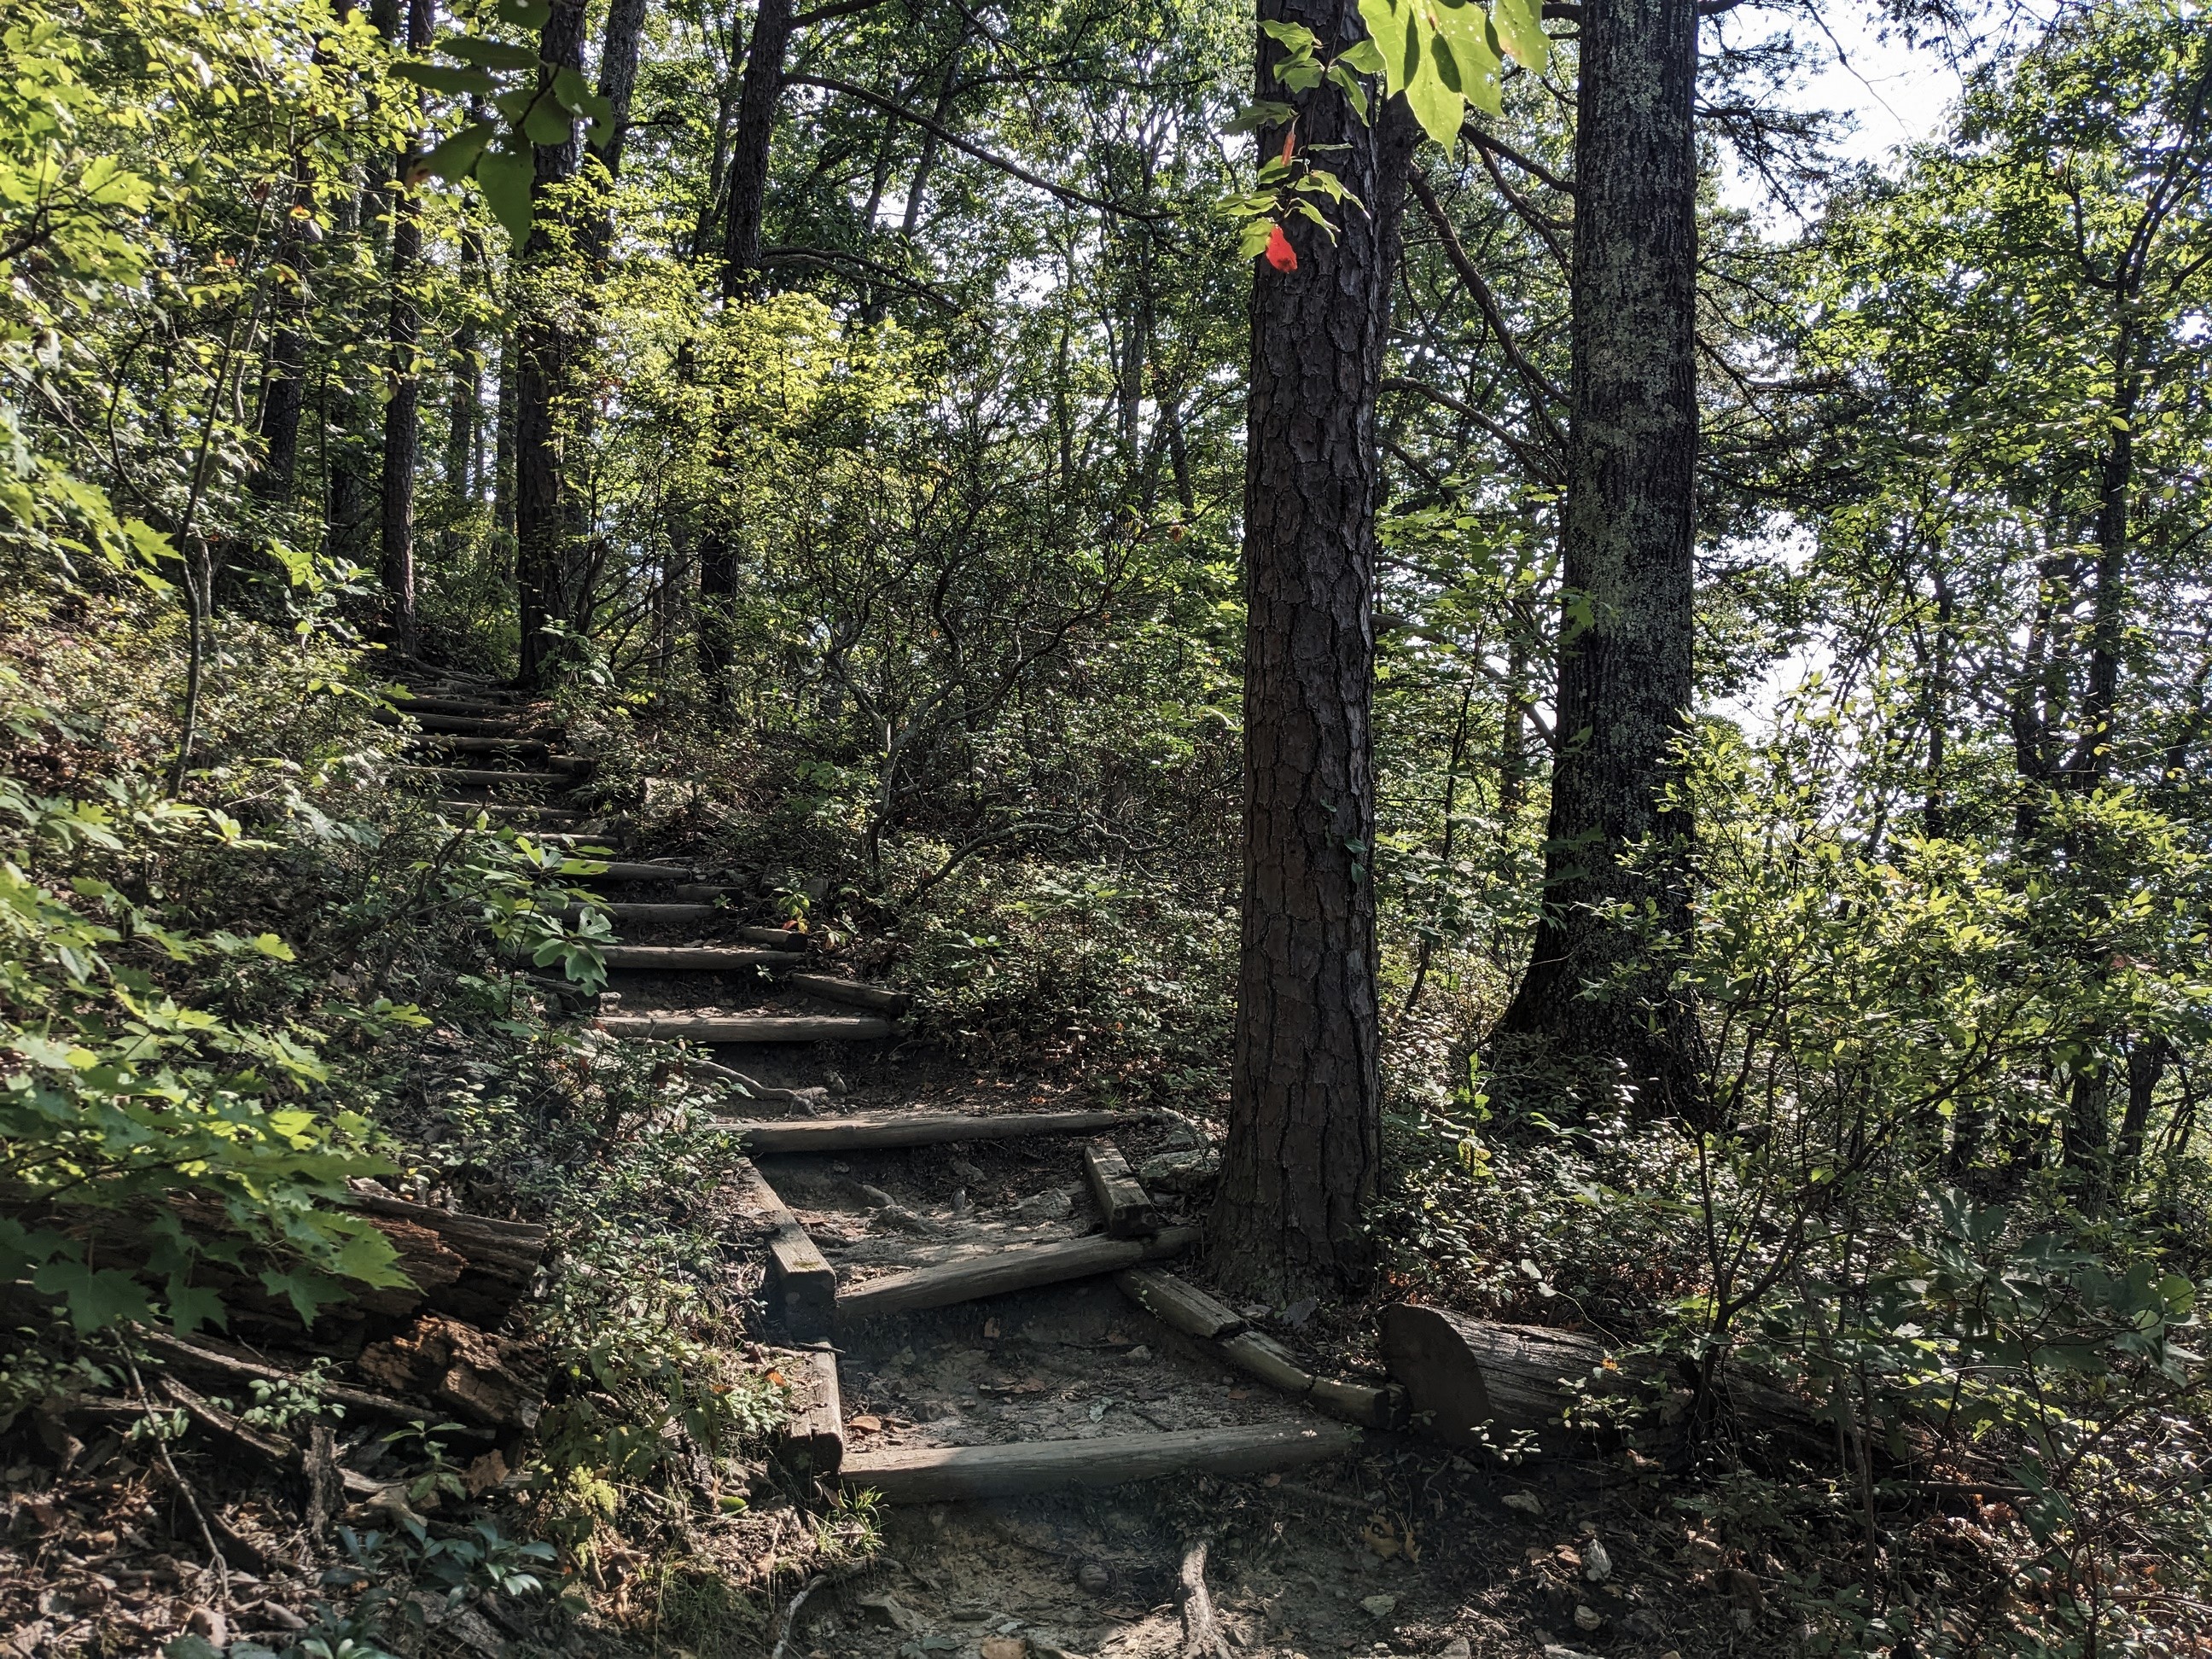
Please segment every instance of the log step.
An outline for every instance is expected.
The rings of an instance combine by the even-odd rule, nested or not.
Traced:
[[[1092,1196],[1103,1218],[1109,1237],[1125,1239],[1156,1233],[1162,1224],[1152,1201],[1117,1148],[1109,1140],[1101,1140],[1084,1150],[1085,1174]]]
[[[979,1258],[928,1266],[873,1279],[838,1292],[836,1311],[839,1324],[848,1326],[874,1317],[955,1305],[987,1297],[1119,1271],[1182,1253],[1197,1242],[1195,1228],[1168,1229],[1146,1241],[1091,1237],[1026,1249],[1008,1249]]]
[[[426,733],[418,740],[422,746],[455,754],[504,755],[523,759],[545,760],[550,753],[547,744],[539,739],[500,735],[460,735],[441,733]]]
[[[770,1230],[766,1290],[769,1318],[781,1322],[793,1339],[805,1342],[827,1339],[834,1325],[836,1310],[835,1272],[804,1227],[750,1159],[739,1159],[732,1176],[738,1206]]]
[[[623,945],[602,946],[600,954],[608,968],[651,971],[736,972],[749,969],[777,970],[788,967],[793,958],[790,951],[752,947]],[[657,908],[665,907],[632,906],[614,908]]]
[[[1003,1114],[987,1115],[907,1113],[869,1115],[780,1123],[726,1120],[719,1127],[746,1134],[748,1151],[757,1155],[866,1150],[1057,1134],[1094,1133],[1148,1120],[1141,1110],[1082,1111]]]
[[[520,821],[546,826],[572,828],[584,823],[610,822],[574,809],[544,806],[538,805],[441,799],[438,804],[442,811],[469,818],[479,813],[501,820]]]
[[[753,926],[742,926],[736,930],[738,936],[755,945],[766,948],[803,953],[808,949],[809,939],[806,934],[793,930]]]
[[[825,1347],[771,1354],[792,1386],[789,1415],[775,1434],[778,1452],[787,1466],[820,1479],[834,1479],[839,1472],[845,1449],[842,1394],[835,1352]]]
[[[836,975],[813,973],[789,973],[786,982],[790,988],[827,1000],[875,1010],[892,1018],[902,1017],[911,1007],[911,994],[869,985]]]
[[[477,698],[397,696],[386,699],[392,707],[404,713],[417,715],[433,715],[482,720],[513,718],[515,710]]]
[[[483,768],[456,768],[410,765],[396,769],[401,775],[445,786],[495,787],[514,785],[528,785],[565,789],[571,781],[565,774],[550,771],[542,772]]]
[[[1293,1425],[1184,1431],[1142,1435],[953,1448],[897,1448],[845,1453],[840,1479],[849,1488],[875,1490],[888,1503],[918,1503],[1020,1495],[1073,1486],[1100,1487],[1199,1471],[1233,1477],[1280,1472],[1353,1453],[1364,1443],[1359,1430],[1339,1424],[1301,1423]]]
[[[878,1040],[894,1036],[896,1029],[888,1020],[860,1016],[732,1015],[719,1016],[649,1013],[608,1016],[596,1022],[599,1029],[616,1037],[683,1039],[708,1043],[800,1042]]]
[[[718,914],[711,905],[665,902],[620,902],[598,906],[571,905],[563,914],[571,922],[588,911],[601,911],[616,922],[649,923],[675,923],[708,921]]]
[[[589,869],[565,869],[561,872],[564,877],[591,881],[685,881],[693,874],[690,867],[655,863],[575,860],[573,863],[591,865]]]
[[[398,727],[410,723],[420,734],[453,737],[528,738],[548,742],[557,737],[557,730],[541,726],[521,732],[517,729],[520,716],[470,716],[423,714],[409,715],[392,710],[378,710],[375,717],[380,723]]]

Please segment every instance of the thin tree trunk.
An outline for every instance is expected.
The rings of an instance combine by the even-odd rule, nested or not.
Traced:
[[[517,576],[521,684],[540,684],[547,667],[548,624],[568,616],[565,561],[570,525],[563,485],[557,404],[567,392],[574,343],[555,295],[540,291],[526,297],[516,330],[515,414]],[[581,156],[573,123],[567,143],[534,145],[533,198],[539,215],[523,253],[538,284],[548,283],[555,242],[542,216],[550,210],[550,194],[574,176]],[[554,0],[539,47],[546,81],[561,68],[581,70],[586,9],[581,0]]]
[[[1565,589],[1588,605],[1589,624],[1561,647],[1557,726],[1563,742],[1553,774],[1544,907],[1528,971],[1504,1023],[1504,1031],[1537,1038],[1562,1056],[1626,1070],[1647,1112],[1693,1108],[1690,1031],[1644,940],[1613,907],[1654,905],[1662,927],[1677,929],[1686,921],[1686,883],[1681,867],[1692,826],[1668,799],[1692,701],[1692,560],[1697,416],[1694,349],[1697,166],[1692,121],[1698,22],[1697,0],[1587,0],[1583,9],[1577,130],[1571,453],[1563,532]],[[1654,841],[1656,866],[1632,866],[1631,848]]]
[[[1261,265],[1255,276],[1244,522],[1246,633],[1243,900],[1229,1133],[1207,1244],[1222,1280],[1243,1295],[1284,1298],[1356,1282],[1371,1264],[1361,1214],[1377,1178],[1380,1124],[1372,850],[1376,815],[1370,723],[1373,657],[1374,518],[1379,477],[1374,427],[1413,123],[1399,100],[1362,123],[1333,85],[1298,96],[1297,139],[1327,161],[1370,211],[1342,210],[1335,240],[1293,222],[1300,267],[1289,274]],[[1354,0],[1261,0],[1260,19],[1305,25],[1332,54],[1364,35]],[[1258,82],[1269,98],[1281,95],[1268,72],[1279,48],[1261,36]],[[1262,155],[1282,145],[1279,127],[1261,135]]]
[[[2099,788],[2109,775],[2118,683],[2124,641],[2130,507],[2134,479],[2134,415],[2137,399],[2133,323],[2122,321],[2113,348],[2115,384],[2110,437],[2100,469],[2097,532],[2098,549],[2089,635],[2090,658],[2077,744],[2068,766],[2067,785],[2084,793]]]
[[[915,173],[905,203],[900,234],[907,240],[913,240],[920,228],[922,206],[940,149],[940,140],[936,131],[925,127]],[[958,85],[959,76],[974,26],[964,16],[949,57],[932,118],[940,126],[946,122]]]
[[[483,368],[477,320],[473,311],[465,310],[453,340],[447,442],[442,469],[447,487],[458,503],[477,501],[480,494],[480,410]],[[465,225],[459,233],[459,249],[463,285],[467,285],[484,264],[483,234],[475,225]]]
[[[763,212],[773,137],[783,88],[784,62],[793,29],[794,12],[792,0],[759,0],[751,46],[746,62],[730,161],[722,290],[726,299],[743,292],[758,266]]]
[[[515,441],[516,367],[513,335],[501,338],[494,417],[493,495],[493,520],[495,530],[513,537],[516,533],[515,487],[516,468]]]
[[[737,550],[733,538],[718,530],[702,535],[696,547],[700,574],[700,603],[697,621],[698,665],[711,702],[720,707],[728,698],[728,674],[734,658],[732,611],[737,587]]]
[[[390,397],[386,404],[380,485],[380,543],[387,637],[398,653],[411,657],[416,649],[416,612],[414,488],[420,443],[419,311],[412,289],[422,255],[421,204],[410,175],[419,145],[412,139],[398,159],[394,185],[393,228],[388,270],[391,289],[387,337]],[[405,43],[410,52],[422,53],[429,47],[432,27],[430,0],[408,0]]]

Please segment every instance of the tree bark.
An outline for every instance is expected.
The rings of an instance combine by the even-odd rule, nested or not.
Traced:
[[[515,333],[515,501],[520,684],[535,687],[544,678],[549,624],[567,616],[565,567],[568,526],[556,404],[567,391],[574,343],[554,295],[539,291],[524,304]],[[556,281],[554,239],[545,222],[551,192],[575,177],[581,149],[573,123],[567,143],[535,145],[532,195],[539,216],[523,252],[539,285]],[[586,11],[581,0],[554,0],[539,47],[546,81],[561,68],[581,70]]]
[[[1577,128],[1569,475],[1562,531],[1565,589],[1589,611],[1585,627],[1569,626],[1560,653],[1557,727],[1562,741],[1553,773],[1547,851],[1546,902],[1527,971],[1503,1030],[1539,1039],[1564,1059],[1625,1067],[1645,1112],[1694,1109],[1690,1021],[1670,998],[1645,936],[1615,908],[1653,906],[1661,928],[1677,930],[1686,921],[1687,817],[1668,798],[1692,704],[1694,483],[1697,427],[1694,336],[1697,170],[1692,117],[1698,25],[1697,0],[1589,0],[1583,10]],[[1652,842],[1656,862],[1636,863],[1632,848]]]
[[[385,598],[387,638],[398,653],[411,656],[416,648],[414,486],[420,443],[420,374],[416,358],[421,319],[411,285],[422,260],[421,204],[410,175],[419,146],[412,139],[398,159],[394,184],[393,225],[388,272],[391,293],[387,333],[387,370],[392,394],[385,407],[380,514],[380,573]],[[432,28],[430,0],[409,0],[406,20],[406,48],[418,55],[429,48]]]
[[[791,0],[759,0],[750,49],[746,61],[729,165],[722,290],[725,298],[733,298],[744,289],[758,266],[766,188],[773,135],[783,88],[784,63],[793,27],[794,9]]]
[[[719,530],[704,533],[697,543],[700,578],[697,643],[699,669],[711,702],[719,706],[726,703],[729,693],[728,675],[734,660],[732,613],[738,575],[735,538]]]
[[[1376,813],[1370,726],[1374,518],[1379,474],[1374,429],[1405,178],[1415,130],[1400,100],[1364,124],[1328,83],[1298,98],[1297,135],[1370,210],[1340,211],[1335,240],[1294,223],[1298,270],[1257,269],[1253,296],[1244,541],[1246,604],[1243,916],[1229,1133],[1207,1245],[1224,1282],[1244,1294],[1287,1299],[1305,1291],[1332,1291],[1363,1276],[1370,1259],[1361,1222],[1379,1164],[1377,1017],[1371,851]],[[1353,0],[1260,0],[1260,19],[1304,24],[1332,54],[1364,34]],[[1261,36],[1259,84],[1268,97],[1281,95],[1268,73],[1279,48]],[[1261,134],[1262,155],[1281,147],[1280,128]]]
[[[465,311],[453,338],[447,443],[443,468],[445,483],[457,502],[476,502],[480,494],[481,397],[483,365],[477,321],[473,311]],[[461,228],[459,243],[462,281],[465,286],[485,263],[482,232],[471,224]]]

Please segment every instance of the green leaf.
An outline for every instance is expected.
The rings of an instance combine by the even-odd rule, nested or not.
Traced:
[[[1385,76],[1386,95],[1396,95],[1405,88],[1419,61],[1412,56],[1415,33],[1412,6],[1395,0],[1360,0],[1359,9],[1381,60],[1380,70]]]
[[[495,12],[499,21],[523,29],[543,30],[550,16],[550,0],[500,0]]]
[[[1369,76],[1383,74],[1384,62],[1381,49],[1371,38],[1364,38],[1339,55],[1336,60],[1337,64],[1358,75]]]
[[[1434,10],[1438,33],[1456,71],[1447,76],[1455,91],[1493,116],[1503,112],[1498,78],[1502,65],[1498,40],[1492,30],[1489,17],[1480,5],[1440,1]],[[1431,135],[1448,146],[1453,140],[1431,130]],[[1452,135],[1456,136],[1460,118],[1454,119]]]
[[[1296,114],[1295,108],[1290,104],[1268,100],[1256,100],[1239,112],[1234,118],[1224,125],[1223,131],[1234,134],[1251,133],[1287,124]]]
[[[1441,35],[1429,35],[1420,43],[1425,49],[1421,52],[1418,68],[1403,91],[1409,107],[1425,132],[1438,143],[1448,147],[1455,143],[1464,116],[1465,101],[1458,85],[1459,70],[1451,49]]]
[[[105,1328],[125,1319],[150,1322],[155,1316],[144,1291],[129,1273],[112,1268],[95,1269],[75,1261],[57,1261],[43,1265],[31,1277],[33,1288],[48,1294],[58,1294],[65,1297],[71,1322],[80,1333]]]
[[[613,116],[612,104],[592,88],[578,70],[564,67],[556,74],[550,89],[553,99],[563,107],[585,118],[595,122],[611,121]]]
[[[270,1295],[287,1297],[305,1325],[311,1325],[321,1307],[346,1299],[349,1293],[342,1282],[312,1268],[302,1267],[281,1273],[271,1268],[259,1274],[261,1283]]]
[[[392,66],[392,74],[431,90],[455,95],[488,95],[496,89],[496,82],[489,73],[479,68],[401,62]]]
[[[457,184],[471,174],[488,145],[497,135],[497,128],[487,122],[473,122],[445,140],[429,153],[423,162],[431,173],[449,183]]]
[[[439,42],[439,49],[451,56],[487,70],[521,70],[535,68],[540,61],[536,48],[464,35]]]
[[[534,144],[557,145],[568,143],[574,136],[574,123],[571,115],[552,98],[541,98],[530,108],[522,123],[522,131]]]
[[[501,148],[485,150],[477,163],[474,176],[489,207],[518,247],[529,238],[532,222],[532,189],[535,163],[531,155]]]
[[[291,947],[279,936],[272,933],[263,933],[252,941],[252,948],[260,954],[271,959],[286,962],[293,962],[297,959]]]
[[[1531,72],[1540,72],[1548,64],[1551,41],[1541,27],[1541,0],[1492,0],[1491,20],[1498,40],[1518,64]]]
[[[228,1329],[227,1315],[219,1295],[210,1288],[191,1286],[173,1275],[167,1284],[166,1297],[170,1322],[178,1335],[188,1335],[203,1324],[210,1324]]]

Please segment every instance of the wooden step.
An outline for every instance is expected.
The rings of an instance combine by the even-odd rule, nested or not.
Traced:
[[[601,946],[601,954],[606,967],[643,971],[696,971],[722,973],[753,969],[776,970],[788,967],[793,958],[789,951],[751,947],[623,945]]]
[[[809,936],[795,930],[753,926],[741,926],[735,930],[738,936],[753,944],[768,948],[802,953],[808,950]]]
[[[615,902],[599,906],[572,905],[562,914],[571,923],[590,910],[603,913],[616,922],[651,923],[676,923],[708,921],[719,913],[710,905],[642,902]]]
[[[565,871],[562,872],[567,878],[588,881],[602,880],[631,882],[663,881],[684,881],[692,874],[690,867],[655,863],[613,860],[580,860],[577,862],[591,862],[595,867],[587,871]]]
[[[392,708],[410,714],[447,716],[483,721],[513,717],[514,711],[495,703],[475,698],[461,699],[449,697],[398,696],[386,699]]]
[[[1143,1241],[1091,1237],[1027,1248],[1009,1248],[979,1257],[920,1267],[839,1289],[836,1310],[840,1324],[848,1326],[871,1318],[954,1305],[999,1295],[1125,1270],[1146,1261],[1163,1260],[1185,1252],[1198,1241],[1197,1229],[1176,1227]]]
[[[473,768],[453,768],[410,764],[395,769],[400,775],[447,787],[496,787],[523,785],[558,789],[568,787],[571,780],[562,773]]]
[[[749,1014],[706,1016],[671,1013],[612,1015],[598,1020],[598,1028],[616,1037],[679,1039],[714,1044],[769,1043],[875,1041],[896,1036],[896,1029],[890,1022],[871,1017]]]
[[[846,1449],[839,1478],[850,1489],[872,1489],[891,1503],[938,1502],[1034,1493],[1071,1486],[1101,1487],[1200,1471],[1233,1478],[1276,1473],[1352,1454],[1364,1443],[1360,1430],[1335,1423],[1302,1423],[963,1447]]]
[[[550,753],[547,744],[541,740],[509,736],[479,736],[427,733],[419,741],[421,746],[445,752],[460,754],[504,755],[523,759],[545,760]]]
[[[887,1113],[780,1123],[724,1121],[718,1127],[745,1133],[747,1150],[756,1155],[853,1151],[1060,1134],[1093,1133],[1149,1120],[1149,1113],[1131,1110],[1092,1110],[990,1115]]]
[[[542,727],[520,729],[520,716],[466,716],[424,714],[409,714],[389,710],[379,710],[374,716],[380,723],[396,726],[410,726],[423,734],[459,737],[532,738],[539,741],[550,741],[558,736],[557,728]]]
[[[835,975],[814,973],[791,973],[785,982],[792,988],[823,999],[874,1010],[893,1018],[902,1017],[911,1008],[911,994],[869,985]]]
[[[804,1227],[749,1158],[740,1158],[732,1172],[733,1194],[741,1210],[769,1230],[767,1297],[769,1317],[781,1322],[793,1339],[805,1342],[828,1339],[836,1314],[835,1272]]]
[[[1134,1238],[1157,1232],[1162,1224],[1155,1206],[1119,1150],[1109,1140],[1099,1140],[1084,1150],[1084,1164],[1086,1182],[1104,1222],[1107,1233],[1114,1238]]]
[[[441,810],[466,819],[480,813],[501,821],[526,823],[546,829],[574,830],[592,824],[607,825],[616,821],[596,818],[579,810],[525,804],[447,799],[437,803]]]

